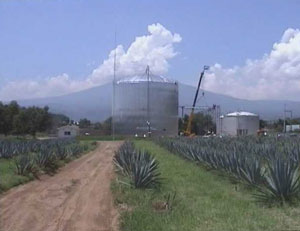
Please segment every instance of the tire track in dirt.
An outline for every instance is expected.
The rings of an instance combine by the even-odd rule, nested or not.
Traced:
[[[118,230],[118,213],[113,204],[113,200],[110,189],[110,183],[114,173],[113,168],[112,160],[114,152],[121,144],[121,142],[108,142],[99,142],[99,146],[95,150],[68,164],[52,177],[46,175],[41,177],[41,180],[37,180],[15,188],[7,192],[0,197],[0,230],[11,231],[114,231]]]

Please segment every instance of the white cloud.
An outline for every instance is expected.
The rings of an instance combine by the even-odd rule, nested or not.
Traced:
[[[212,66],[210,72],[204,79],[204,89],[215,92],[230,95],[234,97],[249,99],[287,99],[300,101],[300,30],[288,28],[284,33],[280,41],[274,44],[272,49],[269,54],[265,54],[261,59],[253,60],[247,60],[245,65],[231,68],[223,68],[219,63]],[[139,74],[145,71],[146,65],[150,65],[152,72],[158,74],[165,74],[169,69],[168,61],[177,54],[174,48],[174,44],[180,42],[181,38],[179,34],[174,34],[159,24],[153,24],[148,26],[148,35],[141,36],[136,38],[126,51],[122,45],[118,45],[116,49],[117,59],[117,77],[124,77]],[[84,80],[75,80],[64,74],[39,81],[35,80],[27,80],[11,82],[0,88],[0,100],[22,99],[61,95],[85,89],[106,83],[112,80],[113,74],[113,67],[115,50],[112,50],[106,59]]]
[[[280,42],[274,44],[270,53],[264,55],[261,59],[253,60],[247,60],[245,66],[229,68],[224,68],[219,64],[215,64],[211,69],[211,73],[206,76],[204,84],[204,88],[207,90],[228,95],[235,97],[247,99],[286,99],[300,101],[300,30],[288,28],[284,33]]]
[[[143,73],[148,65],[150,66],[152,72],[156,74],[165,74],[168,70],[168,60],[172,58],[177,54],[174,50],[174,43],[180,42],[181,38],[179,34],[173,34],[159,23],[148,26],[148,35],[137,37],[126,51],[122,45],[118,45],[116,49],[117,63],[117,75],[119,78]],[[31,80],[31,81],[26,80],[22,81],[10,82],[0,89],[0,100],[24,99],[50,96],[61,95],[89,88],[95,86],[104,84],[111,81],[113,77],[113,70],[115,50],[112,50],[106,60],[94,70],[92,72],[86,79],[81,81],[72,79],[66,73],[55,77],[48,78],[42,81]]]
[[[153,24],[148,26],[148,30],[151,35],[136,37],[135,41],[131,44],[127,51],[125,51],[122,45],[117,46],[116,50],[117,58],[116,66],[117,71],[116,73],[118,78],[138,74],[144,73],[147,65],[151,67],[151,72],[158,74],[165,74],[168,70],[168,60],[172,58],[177,54],[174,50],[173,44],[181,41],[181,38],[179,34],[173,34],[161,25],[159,24]],[[89,80],[96,84],[110,81],[113,75],[113,67],[115,50],[112,50],[109,55],[108,59],[104,61],[102,65],[95,69],[89,78]]]
[[[75,92],[84,89],[86,89],[93,86],[89,80],[77,81],[72,80],[67,74],[63,74],[55,77],[48,78],[42,81],[28,80],[14,81],[10,82],[4,86],[0,90],[0,100],[4,100],[4,101],[16,99],[26,99],[60,95],[71,92]]]

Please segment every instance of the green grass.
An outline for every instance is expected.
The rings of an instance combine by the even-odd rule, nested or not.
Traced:
[[[13,159],[6,159],[0,158],[0,193],[4,192],[13,187],[18,185],[23,184],[34,179],[34,177],[30,175],[31,176],[23,176],[16,174],[16,167]],[[95,149],[97,145],[97,143],[92,141],[80,141],[80,142],[83,146],[84,144],[88,145],[88,150],[84,152],[87,153]],[[63,161],[60,160],[57,164],[61,167],[73,160],[71,159],[67,159]]]
[[[121,208],[121,230],[128,231],[147,231],[162,230],[166,231],[171,230],[185,231],[207,230],[211,231],[232,230],[283,230],[300,229],[300,209],[296,207],[276,207],[270,208],[256,203],[253,198],[252,192],[240,185],[231,183],[229,179],[213,171],[209,171],[191,162],[186,161],[149,141],[135,141],[137,148],[148,150],[157,158],[160,164],[160,170],[164,180],[160,191],[146,190],[136,190],[124,184],[120,183],[120,175],[112,185],[116,203]],[[153,203],[160,201],[165,201],[164,197],[170,193],[177,192],[172,211],[158,212],[153,209]]]
[[[21,176],[16,174],[15,165],[13,160],[1,159],[0,160],[0,193],[9,189],[20,184],[25,183],[31,180],[33,178],[29,176]]]

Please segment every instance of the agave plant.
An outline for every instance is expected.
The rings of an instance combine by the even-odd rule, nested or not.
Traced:
[[[154,158],[147,152],[137,152],[135,156],[134,160],[132,163],[132,181],[135,188],[152,188],[157,187],[160,185],[161,181],[160,174],[158,171],[158,165],[159,167],[158,161]]]
[[[38,167],[43,168],[45,167],[48,160],[48,156],[46,155],[42,152],[38,152],[34,157],[35,163],[36,163]]]
[[[65,145],[56,144],[54,148],[53,147],[54,152],[56,155],[58,159],[63,160],[67,159],[70,155],[70,154],[67,150]]]
[[[28,173],[33,173],[34,167],[34,161],[31,155],[26,155],[25,154],[17,156],[14,160],[16,167],[18,176],[19,175],[25,175],[23,176],[30,174]]]
[[[132,164],[136,155],[133,144],[134,143],[126,141],[119,149],[115,154],[114,159],[114,163],[121,172],[122,174],[130,176],[132,172]]]
[[[50,150],[45,150],[42,152],[40,152],[35,155],[35,161],[38,166],[42,169],[46,171],[48,173],[52,173],[56,171],[59,166],[58,167],[57,159],[56,155]]]
[[[253,159],[251,160],[246,162],[242,169],[241,167],[240,170],[240,177],[244,180],[250,185],[258,185],[262,183],[264,178],[264,171],[261,165],[261,161],[260,161],[257,159]]]
[[[116,166],[120,171],[124,175],[131,179],[131,184],[136,188],[149,188],[158,187],[160,184],[160,174],[158,171],[158,161],[147,152],[135,151],[134,147],[132,142],[125,142],[115,154],[114,158],[114,162]]]
[[[289,202],[298,197],[300,192],[300,187],[299,166],[290,160],[285,160],[282,158],[277,158],[268,164],[268,172],[265,176],[265,184],[263,188],[259,188],[259,193],[255,196],[261,201],[272,201]]]
[[[79,157],[84,150],[83,151],[83,147],[78,144],[73,144],[68,146],[68,151],[72,156]]]

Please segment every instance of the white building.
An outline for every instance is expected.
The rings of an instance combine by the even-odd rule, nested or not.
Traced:
[[[300,125],[299,124],[295,124],[293,125],[286,125],[286,132],[291,132],[300,131]]]
[[[220,120],[218,124],[217,122],[217,134],[220,135],[229,135],[233,136],[250,135],[256,135],[258,130],[259,130],[259,116],[253,113],[247,112],[232,112],[234,113],[229,113],[220,117]]]
[[[58,131],[57,136],[60,138],[68,138],[75,137],[79,135],[79,127],[74,125],[65,125],[67,126],[63,126],[59,128],[58,127]]]

